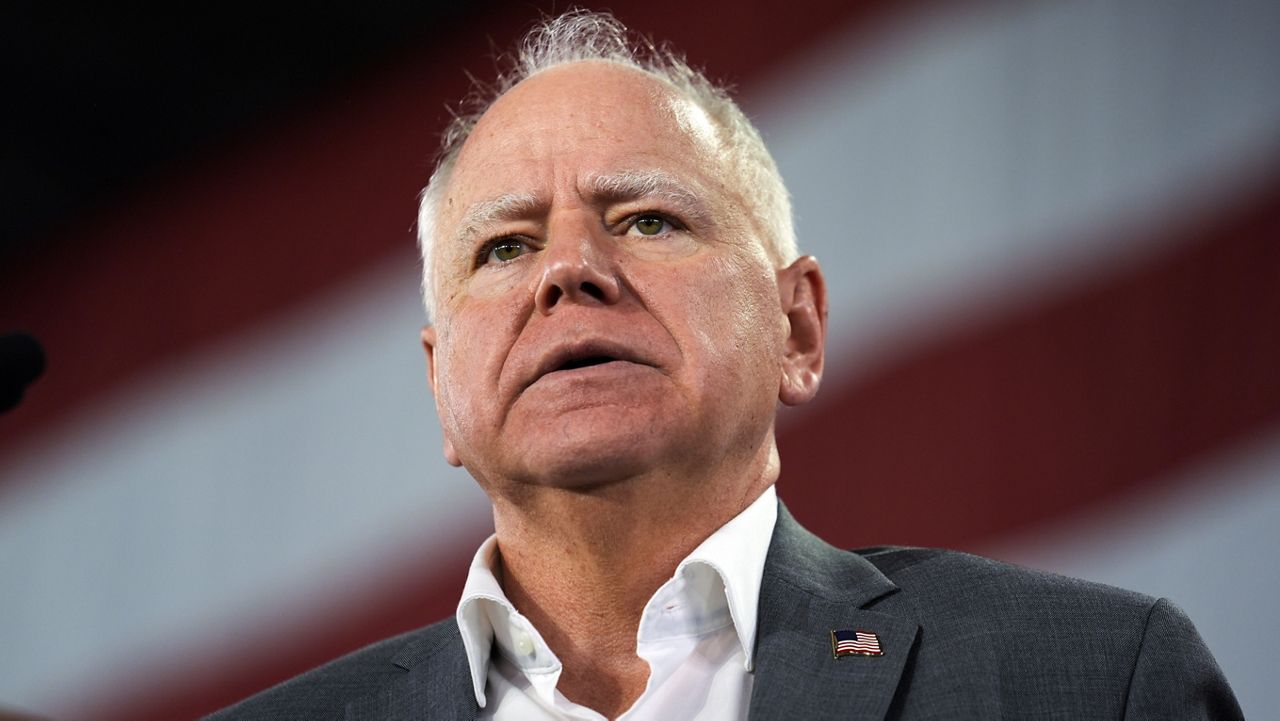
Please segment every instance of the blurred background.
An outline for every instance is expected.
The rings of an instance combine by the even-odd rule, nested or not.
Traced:
[[[194,718],[369,641],[451,614],[472,552],[491,527],[486,502],[465,473],[445,465],[417,336],[422,323],[412,222],[448,106],[467,91],[466,72],[491,77],[493,48],[507,48],[551,3],[284,3],[129,9],[89,3],[7,3],[0,18],[3,94],[0,332],[25,329],[45,343],[49,366],[18,408],[0,417],[0,707],[68,719],[151,721]],[[794,196],[800,244],[824,263],[832,302],[829,367],[819,402],[781,416],[782,496],[800,520],[837,545],[909,544],[960,548],[1172,598],[1192,615],[1253,718],[1279,708],[1280,623],[1272,607],[1280,582],[1280,4],[1265,0],[1059,0],[1055,2],[797,0],[771,8],[718,0],[616,0],[608,6],[636,30],[674,43],[715,78],[729,82],[768,140]]]

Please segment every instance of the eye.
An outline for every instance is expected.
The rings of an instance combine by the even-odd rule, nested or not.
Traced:
[[[657,236],[672,229],[672,224],[662,216],[653,214],[639,215],[633,221],[629,230],[644,236]]]
[[[494,240],[482,246],[477,255],[477,266],[493,263],[503,264],[512,261],[523,255],[530,250],[529,246],[523,241],[516,238],[507,237]]]

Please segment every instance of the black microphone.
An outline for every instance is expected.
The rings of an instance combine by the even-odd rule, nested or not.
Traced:
[[[45,354],[39,342],[29,334],[18,332],[12,332],[0,336],[0,414],[17,406],[22,398],[26,387],[41,375],[45,367]]]

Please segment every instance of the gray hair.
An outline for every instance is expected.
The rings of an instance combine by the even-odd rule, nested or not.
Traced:
[[[793,262],[799,255],[793,225],[790,198],[777,168],[758,131],[722,86],[716,85],[671,50],[641,38],[634,40],[626,27],[610,14],[576,9],[543,21],[526,34],[515,57],[505,59],[509,66],[491,86],[477,82],[443,134],[437,165],[420,197],[417,232],[423,267],[422,286],[424,306],[429,318],[434,318],[433,253],[439,205],[463,145],[482,115],[506,92],[527,78],[553,67],[582,61],[605,61],[640,70],[662,81],[702,109],[716,125],[721,146],[726,149],[726,159],[738,181],[738,189],[764,236],[765,249],[778,268]]]

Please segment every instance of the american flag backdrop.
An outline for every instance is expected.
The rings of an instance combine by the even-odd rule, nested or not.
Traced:
[[[1270,602],[1280,586],[1280,206],[1280,5],[1264,0],[1102,0],[919,2],[802,0],[778,6],[619,0],[608,6],[636,30],[673,42],[715,78],[730,80],[773,151],[794,197],[800,246],[823,262],[831,298],[828,370],[817,402],[780,415],[781,496],[801,522],[839,546],[899,544],[955,547],[1172,598],[1191,614],[1252,718],[1280,708],[1275,676],[1280,626]],[[284,109],[226,123],[221,139],[151,168],[62,221],[44,224],[0,265],[0,331],[25,328],[45,342],[49,368],[16,410],[0,417],[0,707],[69,719],[151,721],[194,718],[365,643],[451,614],[472,552],[491,528],[486,500],[464,472],[445,465],[417,337],[422,322],[412,224],[447,104],[467,91],[465,70],[485,77],[492,45],[507,46],[537,16],[533,5],[491,3],[414,27],[378,62],[332,71]],[[91,20],[66,11],[64,47],[24,45],[21,23],[4,22],[16,85],[38,82],[42,67],[76,51]],[[66,142],[130,153],[94,112],[60,115]],[[316,38],[309,56],[278,59],[252,74],[265,93],[324,57],[327,38]],[[77,58],[76,84],[109,83],[110,53]],[[34,170],[12,183],[38,202],[43,180]],[[185,111],[162,95],[137,98],[163,116]]]

